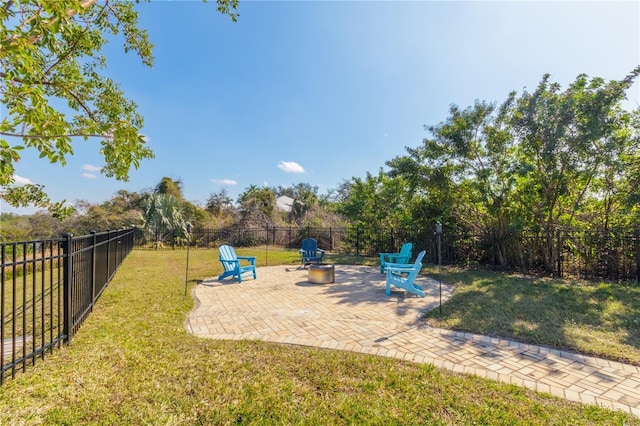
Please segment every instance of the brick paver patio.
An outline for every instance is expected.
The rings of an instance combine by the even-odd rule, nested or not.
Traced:
[[[385,276],[373,267],[336,265],[334,284],[310,284],[307,279],[307,271],[294,266],[274,266],[257,268],[257,279],[247,278],[240,284],[233,278],[220,282],[214,277],[203,281],[193,290],[198,306],[187,316],[186,327],[191,333],[203,337],[217,339],[251,339],[359,352],[430,364],[464,374],[472,374],[548,393],[570,400],[629,412],[640,417],[640,367],[588,356],[474,334],[431,328],[420,323],[419,318],[422,312],[439,307],[440,293],[444,302],[450,295],[450,288],[426,277],[421,277],[415,282],[424,286],[427,297],[419,298],[398,289],[392,290],[391,297],[385,296]]]

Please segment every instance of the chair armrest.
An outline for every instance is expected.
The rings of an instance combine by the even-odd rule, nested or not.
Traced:
[[[248,261],[252,264],[255,264],[256,258],[255,256],[237,256],[237,259],[240,260],[244,260]]]
[[[422,268],[422,265],[418,266],[410,265],[405,265],[404,267],[401,265],[397,265],[394,267],[389,266],[391,265],[387,265],[386,270],[387,274],[394,273],[392,272],[405,273],[415,272],[414,271],[420,272]]]
[[[399,256],[399,253],[379,253],[379,254],[381,258],[390,257],[395,257]]]
[[[317,251],[324,255],[325,254],[325,250],[321,249],[317,249]]]
[[[380,261],[386,263],[392,261],[392,259],[399,257],[399,253],[379,253],[380,257]]]
[[[393,253],[395,254],[391,254],[388,256],[390,261],[392,261],[389,263],[396,263],[398,262],[394,262],[401,258],[406,258],[409,256],[402,255],[398,253]]]
[[[400,269],[406,270],[408,269],[412,269],[417,266],[413,263],[409,264],[395,263],[387,263],[385,268]]]

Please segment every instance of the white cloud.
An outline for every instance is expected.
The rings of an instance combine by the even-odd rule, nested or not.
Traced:
[[[299,164],[296,162],[292,162],[282,161],[278,164],[278,168],[288,173],[304,173],[305,171],[303,167]]]
[[[33,183],[30,179],[23,177],[14,174],[13,176],[14,182],[16,185],[20,185],[33,184]]]
[[[237,185],[238,182],[232,179],[211,179],[212,182],[217,184],[224,185]]]
[[[89,164],[84,164],[82,167],[82,169],[88,172],[97,172],[101,170],[102,169],[98,166],[93,165]]]
[[[90,179],[95,179],[98,177],[94,174],[90,173],[84,173],[81,175],[85,178]]]

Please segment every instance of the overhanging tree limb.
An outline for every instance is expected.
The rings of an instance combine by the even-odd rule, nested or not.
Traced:
[[[140,166],[140,160],[154,158],[141,133],[143,119],[137,111],[137,105],[126,97],[117,84],[97,71],[104,68],[106,62],[100,51],[110,36],[121,34],[124,38],[124,50],[136,52],[144,64],[150,67],[153,62],[152,47],[145,30],[138,27],[138,14],[133,1],[93,0],[23,0],[4,2],[0,9],[0,103],[3,107],[0,126],[0,198],[14,205],[30,197],[37,203],[50,202],[37,191],[18,191],[19,197],[10,198],[9,186],[14,182],[15,163],[20,160],[20,151],[26,148],[35,148],[52,162],[64,163],[66,154],[72,154],[71,137],[96,137],[102,139],[100,150],[104,158],[103,174],[127,181],[130,168]],[[218,11],[236,20],[238,0],[216,0]],[[64,111],[54,107],[54,99],[68,102]],[[16,144],[13,139],[22,140]]]

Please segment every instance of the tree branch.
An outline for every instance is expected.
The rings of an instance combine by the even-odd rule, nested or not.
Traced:
[[[17,28],[22,28],[25,26],[39,15],[43,9],[41,5],[38,10],[38,11],[21,23]],[[82,9],[87,9],[94,4],[96,0],[85,0],[85,1],[79,4]],[[37,42],[44,36],[41,34],[30,38],[27,40],[32,44]],[[66,11],[67,18],[71,18],[78,12],[72,9]],[[46,25],[51,25],[60,19],[56,18],[47,23]],[[19,35],[15,33],[12,38],[13,40],[17,39]],[[9,8],[13,2],[9,2],[5,9]],[[109,0],[106,0],[107,4]]]
[[[80,106],[94,122],[102,124],[101,121],[96,118],[90,108],[82,102],[76,94],[65,86],[58,83],[45,80],[33,81],[27,81],[17,78],[12,78],[11,81],[13,82],[30,85],[40,85],[51,86],[59,88],[63,90],[69,94]],[[7,74],[3,72],[0,72],[0,77],[3,78],[7,77]]]
[[[54,135],[27,135],[22,133],[18,133],[0,132],[0,136],[14,137],[28,139],[58,138],[75,137],[87,137],[106,138],[112,135],[106,134],[107,135],[99,134],[91,134],[73,133]]]
[[[73,44],[66,53],[60,56],[58,60],[47,68],[43,74],[46,75],[55,67],[68,57],[75,49],[78,43],[86,33],[89,29],[90,25],[88,23],[85,29],[76,39]],[[103,13],[107,6],[106,5],[99,11],[97,19],[98,19],[102,13]]]
[[[125,25],[122,24],[122,20],[117,12],[107,1],[104,7],[108,7],[111,12],[118,22],[118,26],[122,28],[122,30],[125,35],[125,40],[130,40],[135,41],[137,51],[142,58],[144,63],[144,57],[141,52],[144,52],[144,47],[140,45],[138,38],[132,35]]]

